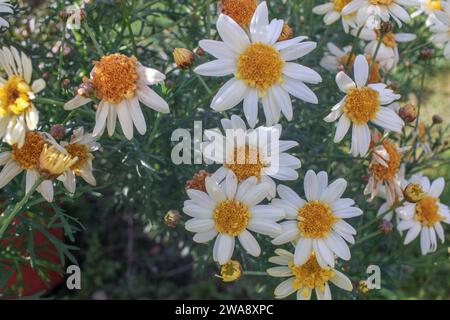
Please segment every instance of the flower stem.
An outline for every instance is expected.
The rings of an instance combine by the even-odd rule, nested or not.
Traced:
[[[4,234],[11,223],[14,219],[17,214],[18,214],[28,201],[39,186],[43,181],[44,179],[40,176],[35,182],[31,188],[25,195],[14,207],[11,212],[5,212],[6,217],[2,223],[0,230],[0,239],[2,239]]]
[[[360,27],[358,30],[356,36],[355,34],[355,39],[352,45],[352,48],[350,53],[347,59],[346,66],[348,69],[352,58],[352,57],[354,54],[355,53],[357,44],[359,40],[360,35],[363,29],[363,27]]]
[[[370,66],[369,71],[367,82],[369,82],[370,79],[374,68],[376,63],[376,58],[377,56],[382,43],[385,35],[385,33],[381,33],[380,38],[378,41],[374,54],[372,57]]]
[[[131,24],[129,18],[130,18],[128,13],[127,12],[126,3],[125,5],[125,0],[122,0],[121,3],[121,9],[124,21],[126,23],[129,34],[132,44],[134,54],[137,59],[138,54],[137,47],[133,32]]]
[[[263,271],[244,271],[243,273],[244,275],[259,276],[268,276],[267,272]]]
[[[89,26],[86,21],[82,23],[85,30],[88,34],[94,44],[95,47],[97,52],[101,57],[102,55],[103,57],[104,53],[102,49],[97,41],[95,37],[95,35],[93,31]]]
[[[64,22],[63,25],[62,29],[61,42],[60,50],[58,67],[58,71],[57,80],[60,87],[60,91],[62,89],[61,85],[62,75],[62,71],[64,60],[65,43],[66,39],[65,39],[67,27],[67,22]]]
[[[62,101],[57,100],[50,98],[36,98],[34,101],[34,102],[43,104],[50,105],[64,106],[65,103]]]

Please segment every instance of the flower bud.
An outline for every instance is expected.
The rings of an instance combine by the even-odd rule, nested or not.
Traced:
[[[293,30],[286,22],[283,26],[283,28],[278,40],[279,41],[283,41],[288,40],[292,38],[293,38],[294,34]]]
[[[382,219],[379,224],[379,228],[384,234],[388,234],[388,233],[392,232],[393,228],[393,226],[391,222],[385,219]]]
[[[50,132],[51,136],[56,139],[59,140],[63,138],[64,138],[66,131],[65,127],[63,125],[59,124],[56,124],[51,127]]]
[[[419,55],[421,59],[428,59],[432,58],[434,52],[433,49],[429,48],[422,48],[420,51]]]
[[[183,48],[176,48],[173,53],[173,55],[175,62],[179,68],[188,68],[192,66],[194,62],[194,56],[193,52],[187,49]]]
[[[386,34],[390,32],[392,32],[393,27],[391,22],[389,21],[382,21],[380,24],[380,31],[382,34]]]
[[[164,217],[164,221],[167,227],[174,228],[179,224],[181,218],[180,213],[176,210],[169,210]]]
[[[210,176],[212,175],[208,172],[204,170],[200,170],[199,172],[195,173],[192,179],[187,181],[186,185],[185,186],[185,190],[192,189],[200,190],[201,191],[206,192],[205,181],[206,177]]]
[[[241,265],[238,261],[234,260],[230,260],[225,264],[221,266],[220,275],[216,275],[223,280],[222,281],[224,282],[233,282],[237,280],[242,276],[243,270]]]
[[[406,187],[403,192],[404,197],[407,201],[412,203],[416,203],[423,199],[426,195],[426,194],[423,190],[420,184],[411,183],[406,186]]]
[[[417,109],[413,104],[409,103],[400,108],[398,113],[401,119],[405,121],[406,123],[410,123],[416,120],[417,116]]]
[[[66,89],[69,88],[69,87],[71,83],[70,79],[66,79],[68,78],[64,79],[61,83],[62,88]]]
[[[434,125],[435,124],[441,124],[443,121],[442,117],[439,115],[433,115],[432,120]]]

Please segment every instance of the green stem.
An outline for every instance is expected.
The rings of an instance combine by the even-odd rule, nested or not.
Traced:
[[[368,83],[370,79],[375,65],[376,63],[376,58],[377,56],[382,43],[385,35],[386,34],[382,33],[376,47],[374,54],[371,59],[371,64],[369,70],[369,75],[367,81]]]
[[[197,78],[198,78],[200,82],[207,91],[209,95],[210,94],[211,96],[212,92],[211,89],[209,87],[202,77],[196,73],[195,74]]]
[[[383,232],[380,230],[378,230],[370,234],[363,238],[362,238],[358,241],[357,241],[353,247],[361,244],[366,241],[371,239],[381,234]]]
[[[36,190],[43,181],[44,179],[40,176],[35,182],[31,188],[25,195],[14,207],[10,213],[9,212],[5,212],[6,219],[2,222],[2,225],[0,229],[0,239],[2,239],[4,234],[9,226],[16,216],[26,204]]]
[[[354,42],[353,42],[351,51],[347,59],[346,66],[348,69],[352,58],[352,57],[355,53],[357,44],[359,40],[360,35],[363,29],[363,27],[360,27],[357,32]]]
[[[96,39],[93,31],[89,26],[86,21],[84,23],[83,21],[83,26],[91,40],[93,42],[97,52],[101,57],[102,55],[103,57],[104,53],[102,49]]]
[[[65,102],[58,100],[57,100],[50,98],[36,98],[34,101],[34,102],[44,104],[51,105],[64,106],[65,104]]]
[[[65,38],[67,26],[67,22],[64,22],[62,29],[61,42],[60,52],[59,57],[58,71],[57,80],[60,87],[60,91],[62,88],[61,82],[62,78],[62,72],[64,60],[65,41],[67,40]]]
[[[137,47],[132,28],[127,10],[126,5],[124,0],[121,1],[121,6],[123,18],[127,26],[128,31],[131,39],[133,50],[135,57],[139,56],[138,55]]]
[[[267,272],[259,271],[244,271],[243,273],[244,275],[259,276],[268,276]]]

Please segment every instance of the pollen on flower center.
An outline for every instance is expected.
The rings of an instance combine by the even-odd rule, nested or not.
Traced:
[[[421,222],[424,226],[431,227],[437,222],[442,221],[443,219],[439,212],[438,199],[434,198],[430,196],[423,197],[423,199],[416,203],[415,209],[416,213],[415,217],[417,221]]]
[[[224,165],[225,167],[233,171],[237,177],[239,181],[243,181],[250,177],[255,177],[259,179],[261,177],[263,168],[266,166],[257,148],[246,145],[243,147],[236,147],[233,152],[233,158],[228,160]]]
[[[395,48],[397,47],[397,43],[395,39],[395,34],[392,32],[388,32],[383,35],[382,43],[386,46],[391,48]],[[381,36],[381,34],[379,30],[375,30],[377,40],[380,40]]]
[[[237,63],[237,72],[236,77],[244,81],[249,86],[257,89],[263,93],[274,84],[282,82],[282,69],[285,62],[281,58],[280,54],[273,46],[258,42],[249,45],[243,53],[239,57]]]
[[[136,89],[136,83],[138,79],[138,75],[136,69],[137,61],[135,57],[128,57],[122,54],[111,54],[113,55],[103,56],[100,61],[95,63],[95,69],[92,81],[96,94],[98,98],[115,104],[120,102],[123,100],[134,96]]]
[[[334,215],[329,205],[323,202],[319,201],[313,201],[305,204],[298,212],[298,226],[300,233],[303,237],[312,238],[322,238],[327,236],[331,231],[334,223],[340,219]]]
[[[394,0],[369,0],[369,2],[373,5],[384,5],[388,6],[394,2]]]
[[[214,210],[213,218],[215,223],[215,227],[218,232],[227,234],[233,236],[237,236],[245,230],[248,224],[250,218],[250,214],[247,206],[243,203],[239,201],[233,200],[226,200],[219,203]]]
[[[71,157],[74,158],[76,157],[78,160],[70,168],[76,172],[78,172],[88,160],[93,158],[92,154],[90,152],[90,147],[89,145],[77,144],[70,144],[65,147],[65,148]]]
[[[358,124],[364,124],[371,120],[375,119],[380,107],[379,93],[376,91],[368,87],[362,88],[353,88],[348,91],[343,110],[353,123]]]
[[[26,81],[22,77],[13,75],[9,78],[7,82],[3,84],[0,88],[0,115],[6,115],[11,114],[18,115],[22,114],[32,105],[30,97],[30,94],[32,94],[32,90]]]
[[[31,169],[36,168],[39,161],[40,156],[45,144],[44,138],[42,134],[37,132],[27,132],[26,135],[24,145],[20,149],[17,144],[12,145],[12,150],[11,154],[13,159],[19,163],[24,169]]]
[[[322,292],[325,288],[327,281],[335,276],[335,272],[329,267],[325,268],[320,267],[316,259],[315,252],[313,252],[308,260],[305,264],[301,265],[296,265],[292,262],[289,263],[289,267],[295,277],[292,284],[293,287],[298,290],[303,289],[307,289],[301,293],[305,296],[310,289],[319,288]]]
[[[341,12],[342,10],[346,5],[352,1],[353,0],[333,0],[334,5],[334,9],[338,12]]]
[[[370,169],[375,175],[378,179],[383,180],[388,180],[393,178],[398,172],[400,168],[401,160],[401,156],[396,147],[392,142],[388,140],[384,140],[382,144],[389,156],[389,160],[385,160],[387,167],[381,164],[377,163],[372,164]]]
[[[240,25],[245,27],[249,25],[258,4],[257,0],[221,0],[220,4],[221,4],[222,13],[232,18],[236,22]]]

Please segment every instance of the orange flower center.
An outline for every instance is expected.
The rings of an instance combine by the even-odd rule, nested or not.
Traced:
[[[230,17],[240,25],[245,27],[249,25],[256,9],[258,4],[257,0],[221,0],[222,13]]]
[[[401,156],[396,147],[392,142],[388,140],[383,140],[382,144],[389,156],[389,160],[385,160],[388,166],[387,167],[381,164],[377,163],[372,164],[370,169],[379,180],[389,180],[395,177],[399,170],[401,162]]]
[[[353,88],[348,91],[343,110],[352,122],[356,124],[364,124],[371,120],[375,119],[378,111],[380,107],[379,94],[378,92],[368,87],[361,88]]]
[[[439,214],[438,199],[434,198],[430,196],[423,197],[423,199],[416,203],[416,217],[415,215],[416,220],[422,223],[422,225],[429,227],[433,226],[436,223],[443,220],[443,217]]]
[[[297,223],[300,233],[303,237],[312,238],[322,238],[327,236],[332,230],[333,224],[340,219],[334,215],[329,205],[323,202],[319,201],[313,201],[305,204],[298,212],[298,223]]]
[[[215,227],[218,232],[227,234],[233,236],[237,236],[243,232],[246,228],[248,224],[250,217],[250,213],[247,206],[243,203],[239,201],[233,200],[226,200],[219,203],[214,210],[213,218],[215,223]]]
[[[73,158],[77,157],[78,159],[71,167],[72,171],[78,172],[84,165],[88,159],[93,159],[93,157],[90,151],[90,147],[89,145],[77,144],[70,144],[65,147],[65,148],[71,157]]]
[[[12,158],[16,161],[25,169],[33,169],[37,167],[41,153],[45,145],[45,141],[42,133],[34,132],[27,132],[24,144],[20,149],[16,143],[12,147]]]
[[[243,181],[250,177],[255,177],[259,179],[261,177],[263,169],[266,166],[257,148],[247,145],[244,147],[236,147],[233,152],[233,157],[230,162],[225,163],[224,166],[229,169],[233,171],[237,177],[239,181]]]

